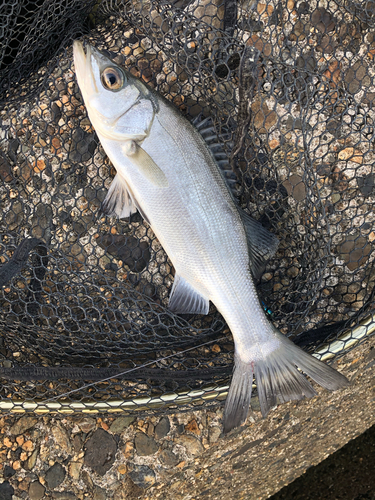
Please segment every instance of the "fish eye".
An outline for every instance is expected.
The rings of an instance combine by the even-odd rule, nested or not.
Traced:
[[[118,68],[107,67],[103,71],[101,75],[101,79],[103,86],[109,90],[115,91],[121,89],[124,83],[124,75],[122,71]]]

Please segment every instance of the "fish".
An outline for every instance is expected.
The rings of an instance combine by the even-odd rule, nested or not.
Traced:
[[[304,373],[327,390],[337,390],[348,385],[347,377],[302,350],[274,327],[267,317],[258,297],[255,284],[263,272],[266,262],[277,252],[278,238],[239,207],[211,150],[197,129],[167,100],[94,47],[77,40],[73,43],[75,72],[89,118],[116,172],[101,209],[107,215],[125,218],[138,211],[150,226],[171,260],[176,271],[168,305],[169,310],[177,314],[208,314],[210,300],[224,318],[234,338],[234,370],[224,409],[223,432],[227,433],[245,422],[249,411],[254,377],[256,381],[261,412],[264,418],[276,404],[315,396],[316,392]]]

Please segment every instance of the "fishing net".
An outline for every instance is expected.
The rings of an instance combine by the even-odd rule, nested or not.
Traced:
[[[199,406],[217,404],[227,389],[233,361],[233,341],[227,326],[212,304],[208,315],[173,315],[167,307],[174,274],[173,266],[151,229],[138,213],[122,220],[106,217],[99,211],[115,172],[89,121],[76,80],[72,57],[72,40],[83,37],[168,99],[191,121],[210,117],[212,141],[220,140],[222,162],[232,173],[232,187],[239,204],[279,238],[280,246],[257,285],[260,298],[270,321],[299,345],[325,359],[342,352],[372,333],[375,239],[373,228],[375,193],[374,145],[375,1],[244,1],[204,0],[55,1],[1,2],[0,58],[0,378],[0,411],[148,410],[178,404]]]

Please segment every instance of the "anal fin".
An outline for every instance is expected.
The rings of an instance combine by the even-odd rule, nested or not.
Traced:
[[[208,314],[209,308],[209,300],[196,291],[184,278],[176,274],[169,300],[169,308],[172,312],[186,314]]]

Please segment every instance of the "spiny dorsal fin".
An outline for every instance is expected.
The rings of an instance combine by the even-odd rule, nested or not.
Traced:
[[[279,242],[276,236],[271,233],[258,222],[241,209],[237,207],[246,231],[248,243],[250,259],[250,266],[254,279],[258,280],[262,276],[267,262],[275,253],[278,247]],[[234,196],[237,196],[236,184],[238,183],[238,179],[235,173],[230,166],[228,155],[223,146],[223,142],[228,140],[231,136],[229,132],[225,132],[220,135],[216,133],[211,117],[203,118],[200,114],[192,122],[210,149],[222,173],[229,188]],[[231,147],[233,143],[227,144]]]
[[[228,141],[231,137],[230,132],[224,132],[220,134],[217,134],[212,121],[211,117],[203,118],[199,114],[192,122],[192,123],[205,141],[217,163],[226,181],[229,188],[234,195],[237,196],[237,192],[235,188],[235,185],[238,181],[236,174],[233,171],[230,166],[228,155],[224,148],[223,143],[227,141],[227,146],[233,147],[233,143]]]
[[[208,314],[209,308],[209,300],[196,291],[186,280],[177,274],[175,276],[168,307],[172,312],[186,314]]]
[[[279,244],[279,241],[277,237],[262,226],[262,224],[254,219],[240,208],[238,209],[246,232],[249,250],[250,260],[250,266],[254,279],[259,280],[263,273],[267,262],[276,252]]]

